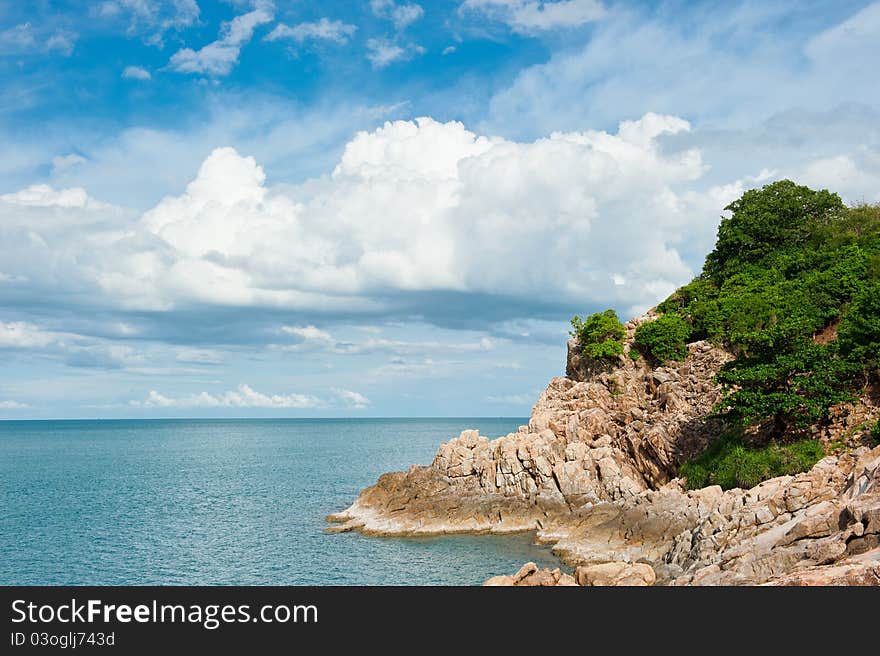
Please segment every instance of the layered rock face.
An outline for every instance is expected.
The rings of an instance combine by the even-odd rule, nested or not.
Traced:
[[[556,554],[577,567],[574,577],[546,570],[493,578],[491,585],[554,585],[747,584],[764,583],[795,584],[880,583],[880,450],[863,448],[820,461],[809,473],[769,480],[750,490],[722,490],[717,486],[686,492],[674,475],[678,465],[700,451],[717,435],[719,427],[704,418],[721,396],[712,376],[732,356],[707,342],[695,342],[684,362],[653,369],[642,359],[634,362],[624,354],[612,367],[583,360],[575,343],[569,343],[567,377],[553,379],[534,407],[529,425],[492,441],[471,429],[441,446],[431,465],[384,475],[343,512],[329,517],[335,531],[360,530],[367,534],[397,536],[471,532],[504,532],[536,530],[539,541],[553,543]],[[878,408],[871,401],[859,405],[859,416],[877,416]],[[627,323],[628,345],[638,324],[652,315]],[[841,408],[842,426],[851,413]]]

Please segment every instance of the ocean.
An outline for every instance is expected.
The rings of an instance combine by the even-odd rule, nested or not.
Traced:
[[[361,489],[374,483],[380,474],[430,462],[439,445],[470,427],[492,438],[513,431],[527,419],[323,419],[0,421],[0,585],[473,585],[495,574],[511,573],[529,559],[543,566],[560,566],[547,548],[532,545],[534,535],[490,536],[447,536],[432,538],[369,538],[356,533],[325,534],[325,515],[347,508]]]

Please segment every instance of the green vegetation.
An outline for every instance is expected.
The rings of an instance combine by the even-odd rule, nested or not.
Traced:
[[[691,333],[691,327],[676,313],[667,313],[652,321],[642,324],[636,329],[634,341],[636,345],[645,355],[662,364],[669,360],[684,360],[687,356],[687,341]]]
[[[879,418],[873,429],[871,433],[871,438],[875,443],[880,444],[880,420]]]
[[[741,427],[760,424],[770,430],[770,438],[789,438],[808,425],[827,418],[829,406],[851,398],[880,356],[880,206],[846,207],[835,193],[812,190],[785,180],[748,192],[726,208],[732,215],[721,222],[715,249],[708,255],[702,275],[664,301],[657,309],[680,316],[691,328],[691,339],[709,339],[726,345],[738,356],[717,375],[726,393],[716,410]]]
[[[679,469],[691,488],[709,484],[750,487],[767,478],[806,470],[824,455],[819,442],[803,439],[807,426],[827,420],[831,405],[853,399],[880,362],[880,206],[846,207],[835,193],[812,190],[785,180],[746,193],[726,208],[732,214],[721,222],[715,249],[708,255],[702,274],[657,307],[671,327],[680,320],[690,328],[688,339],[708,339],[726,346],[737,356],[717,374],[725,394],[714,411],[728,422],[729,432],[705,452]],[[642,339],[658,360],[682,345],[673,343],[674,331],[655,329]],[[759,427],[751,441],[742,439],[746,427]]]
[[[623,353],[623,344],[622,340],[625,335],[625,328],[618,318],[614,310],[610,309],[600,313],[594,313],[583,320],[577,315],[571,319],[572,330],[570,334],[577,339],[582,348],[583,355],[593,359],[614,358]]]
[[[828,420],[831,406],[855,398],[866,382],[880,370],[880,205],[845,206],[839,196],[826,190],[816,191],[785,179],[748,192],[725,208],[731,214],[721,221],[714,250],[707,256],[702,273],[659,305],[660,318],[639,327],[634,337],[637,350],[655,363],[684,359],[688,341],[705,339],[726,346],[735,356],[715,378],[723,387],[723,396],[713,415],[723,420],[728,432],[704,453],[679,469],[691,487],[714,484],[749,487],[770,476],[803,471],[823,456],[820,443],[805,438],[807,427]],[[613,357],[621,353],[624,330],[611,310],[582,320],[572,319],[573,331],[589,357]],[[880,443],[880,423],[872,432]]]
[[[718,439],[703,453],[695,459],[681,466],[679,475],[687,478],[687,488],[694,489],[716,484],[725,489],[737,487],[750,488],[769,478],[806,471],[825,455],[819,441],[807,439],[781,444],[773,442],[757,448],[743,443],[734,433]]]

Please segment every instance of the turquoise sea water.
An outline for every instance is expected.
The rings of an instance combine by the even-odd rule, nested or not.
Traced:
[[[356,420],[308,420],[0,421],[0,584],[87,584],[110,585],[238,584],[269,585],[478,584],[491,575],[512,572],[529,559],[548,566],[559,566],[547,548],[532,546],[533,536],[454,536],[425,539],[367,538],[355,533],[325,534],[324,515],[347,507],[362,488],[372,484],[381,473],[429,463],[439,444],[469,427],[493,437],[515,430],[526,419],[378,419]]]

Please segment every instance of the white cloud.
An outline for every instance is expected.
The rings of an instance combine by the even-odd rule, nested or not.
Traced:
[[[12,204],[19,205],[42,207],[82,208],[89,207],[99,207],[103,204],[90,198],[85,190],[81,188],[72,188],[56,190],[46,184],[36,184],[16,192],[0,195],[0,201]]]
[[[293,349],[322,349],[340,354],[387,353],[418,359],[440,345],[377,338],[347,342],[314,325],[315,317],[395,316],[430,322],[444,316],[485,325],[493,308],[507,308],[498,320],[531,314],[539,306],[547,317],[579,307],[613,306],[627,315],[654,304],[691,277],[712,243],[722,208],[746,188],[774,177],[812,177],[823,186],[843,185],[847,199],[875,198],[880,184],[880,152],[863,139],[863,125],[849,115],[814,119],[826,127],[843,120],[853,139],[834,139],[835,151],[826,155],[811,138],[817,131],[810,124],[775,141],[763,134],[698,134],[681,118],[649,114],[636,121],[623,121],[616,131],[559,132],[530,142],[480,136],[456,122],[442,123],[429,119],[391,122],[350,139],[331,174],[296,185],[269,185],[257,160],[226,147],[209,154],[184,192],[169,196],[141,216],[94,204],[85,192],[39,186],[0,196],[0,259],[6,274],[28,279],[32,294],[110,307],[166,313],[195,306],[276,308],[301,312],[301,325],[287,326]],[[466,309],[444,309],[447,298],[484,298]],[[739,157],[737,148],[753,154],[753,140],[761,157]]]
[[[0,31],[0,54],[18,54],[26,51],[36,46],[37,42],[30,23],[22,23]]]
[[[444,48],[441,54],[444,56],[451,54],[457,51],[455,46],[446,46],[448,47]]]
[[[368,51],[367,58],[375,69],[382,69],[397,61],[407,61],[418,55],[424,54],[427,51],[422,47],[415,44],[410,44],[404,47],[394,41],[384,38],[372,38],[367,41],[366,45]]]
[[[63,56],[67,57],[71,56],[74,50],[78,35],[72,32],[64,30],[57,30],[46,40],[46,46],[49,51],[59,51]]]
[[[867,171],[880,168],[880,156],[863,152],[852,155],[841,155],[814,160],[803,166],[796,175],[796,179],[804,184],[818,188],[828,188],[857,200],[872,203],[880,202],[880,189],[877,185],[878,181],[876,176]],[[869,158],[874,161],[870,164],[866,162],[857,163],[856,158],[861,159]]]
[[[31,23],[25,22],[0,31],[0,55],[10,55],[43,54],[55,51],[68,58],[73,53],[78,36],[76,33],[62,29],[57,29],[47,36],[43,30],[35,30]],[[42,37],[39,32],[43,32]]]
[[[402,30],[423,17],[424,11],[422,7],[415,3],[399,3],[394,0],[370,0],[370,6],[375,16],[392,21],[396,29]]]
[[[459,6],[459,13],[478,12],[494,20],[505,22],[514,32],[530,33],[562,28],[573,28],[602,19],[606,14],[604,7],[596,0],[466,0]]]
[[[314,326],[310,325],[305,327],[289,326],[283,326],[282,331],[299,337],[308,342],[335,343],[334,338],[327,332],[319,329]]]
[[[91,15],[99,19],[115,20],[121,18],[128,18],[127,35],[141,35],[146,43],[159,47],[163,46],[165,33],[170,30],[180,30],[197,23],[200,16],[200,8],[195,0],[106,0],[92,6]]]
[[[370,400],[364,395],[354,391],[336,388],[333,391],[344,406],[353,409],[364,409],[370,405]]]
[[[45,347],[59,340],[59,334],[44,330],[32,324],[25,322],[0,322],[0,348],[24,349]]]
[[[29,405],[11,400],[0,400],[0,409],[22,409],[29,408]]]
[[[130,369],[141,366],[146,362],[144,355],[131,346],[124,344],[118,344],[108,340],[94,338],[74,333],[48,330],[31,323],[18,321],[19,322],[0,322],[0,349],[30,353],[54,359],[74,367],[113,369]]]
[[[151,80],[152,78],[151,72],[142,67],[131,65],[125,67],[122,74],[122,79],[128,79],[144,81]]]
[[[256,28],[273,20],[274,16],[274,9],[271,3],[263,3],[251,12],[237,16],[222,26],[219,38],[198,50],[187,48],[180,49],[171,58],[167,67],[171,70],[182,73],[191,73],[218,76],[228,75],[237,62],[242,47],[250,41]]]
[[[311,395],[294,393],[288,394],[273,394],[269,395],[258,392],[246,384],[240,384],[237,389],[215,394],[203,392],[186,396],[174,397],[167,396],[154,390],[150,391],[146,400],[129,402],[133,406],[160,408],[207,408],[230,407],[238,408],[309,409],[329,407],[327,402],[317,397]]]
[[[81,164],[87,163],[87,159],[75,153],[71,153],[63,156],[56,156],[52,158],[52,168],[53,174],[57,174]]]
[[[703,129],[747,129],[779,113],[798,107],[827,112],[849,101],[871,106],[880,102],[880,85],[867,84],[880,65],[880,50],[872,45],[880,38],[880,2],[875,2],[850,18],[806,41],[797,29],[779,31],[776,26],[799,19],[796,3],[723,3],[710,11],[695,11],[691,20],[670,20],[666,13],[616,11],[596,25],[584,45],[556,50],[547,62],[522,69],[511,85],[492,96],[485,129],[504,129],[517,135],[544,134],[556,130],[575,130],[584,125],[603,125],[649,111],[690,117]],[[748,50],[739,46],[748,40]]]
[[[322,18],[316,22],[304,22],[291,27],[282,23],[278,24],[263,40],[268,41],[274,41],[288,39],[301,43],[310,40],[322,40],[342,44],[346,43],[351,36],[356,32],[357,26],[338,20],[330,20],[326,18]]]
[[[406,54],[405,50],[396,44],[386,39],[372,38],[367,41],[368,54],[367,57],[373,66],[380,69],[385,67],[396,61],[403,59]]]

